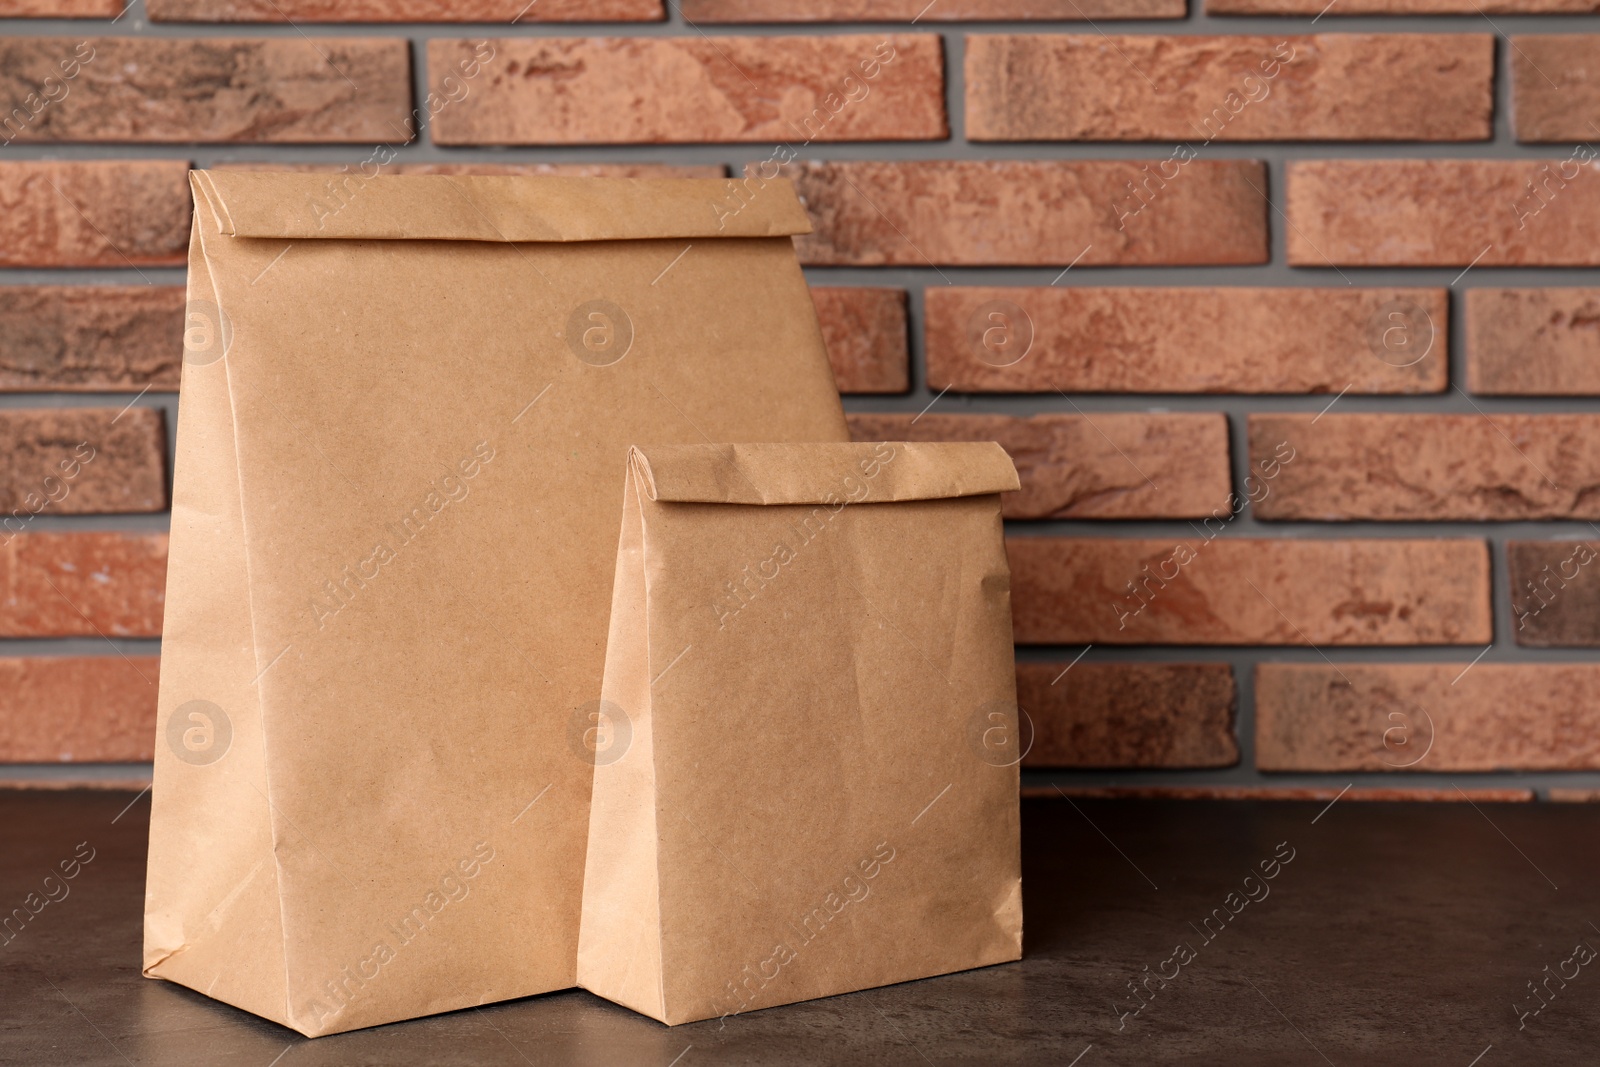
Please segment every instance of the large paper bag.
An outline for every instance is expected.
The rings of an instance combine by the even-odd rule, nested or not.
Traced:
[[[626,449],[630,442],[846,440],[842,413],[790,235],[807,227],[792,191],[770,184],[735,217],[717,214],[727,183],[539,178],[383,177],[198,172],[179,424],[145,928],[144,969],[314,1036],[573,985],[593,755],[585,747],[601,681]]]
[[[630,452],[604,683],[578,967],[583,987],[669,1024],[687,1022],[1017,959],[1021,949],[1017,720],[1007,565],[998,493],[1019,488],[1012,462],[997,444],[874,444],[647,446]]]

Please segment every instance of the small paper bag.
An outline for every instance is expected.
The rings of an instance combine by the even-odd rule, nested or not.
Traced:
[[[652,445],[631,450],[599,718],[578,969],[584,988],[672,1025],[1018,959],[1021,947],[1016,710],[1009,585],[998,493],[1020,487],[1011,461],[997,444]]]

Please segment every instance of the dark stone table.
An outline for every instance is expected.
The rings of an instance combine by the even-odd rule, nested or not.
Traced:
[[[576,990],[310,1041],[180,987],[138,976],[147,798],[112,792],[0,792],[0,908],[9,913],[81,841],[96,850],[62,901],[48,905],[0,951],[0,1064],[448,1065],[457,1064],[831,1064],[1274,1065],[1547,1065],[1600,1063],[1600,966],[1586,946],[1600,947],[1600,805],[1230,802],[1033,799],[1023,801],[1027,957],[1020,963],[671,1029]]]

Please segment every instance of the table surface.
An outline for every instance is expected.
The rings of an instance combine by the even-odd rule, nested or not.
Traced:
[[[1034,1063],[1064,1065],[1475,1065],[1600,1063],[1600,967],[1581,963],[1580,940],[1598,949],[1600,805],[1233,802],[1024,799],[1025,957],[1022,962],[671,1029],[583,992],[570,991],[313,1040],[171,984],[143,979],[138,970],[148,798],[113,792],[0,792],[0,908],[9,913],[80,840],[97,850],[64,900],[48,906],[0,952],[0,1063],[301,1065],[420,1064],[854,1064]],[[1137,1002],[1127,983],[1148,973],[1178,974]],[[1270,882],[1244,880],[1274,855],[1291,856]],[[1238,911],[1225,926],[1196,929],[1217,908]]]

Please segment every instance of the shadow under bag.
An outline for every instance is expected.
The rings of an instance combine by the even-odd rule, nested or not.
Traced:
[[[846,440],[842,410],[790,235],[809,229],[788,185],[772,182],[735,217],[721,211],[729,183],[509,177],[392,177],[201,171],[192,175],[196,198],[160,689],[143,969],[313,1036],[573,986],[593,760],[584,738],[598,707],[627,447],[633,443]]]

